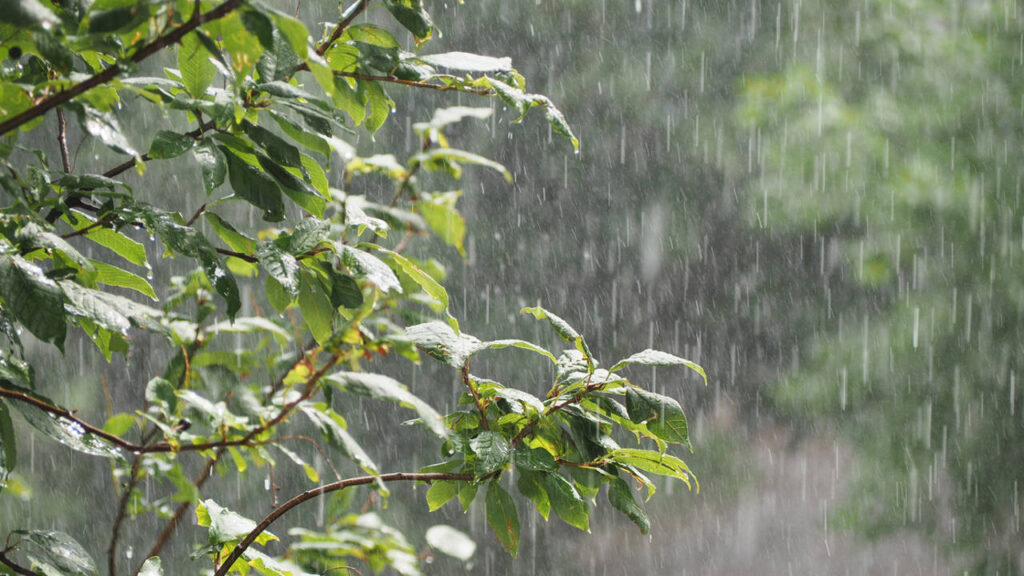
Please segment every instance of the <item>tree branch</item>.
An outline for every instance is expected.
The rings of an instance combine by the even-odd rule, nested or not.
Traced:
[[[332,32],[328,40],[318,46],[316,50],[317,54],[322,56],[341,35],[344,31],[355,19],[361,13],[369,7],[369,0],[357,0],[357,2],[346,9],[342,15],[342,19]]]
[[[489,424],[486,415],[486,411],[476,390],[472,385],[469,375],[469,361],[467,358],[460,371],[463,382],[469,390],[474,400],[477,409],[481,417],[481,424],[484,430],[489,430]]]
[[[72,173],[66,135],[66,119],[63,110],[59,108],[57,109],[58,125],[58,138],[62,163],[64,172],[69,174]]]
[[[5,134],[38,117],[57,106],[65,103],[95,87],[108,83],[123,72],[116,64],[63,91],[59,92],[43,100],[32,107],[0,123],[0,135]],[[169,46],[178,43],[184,36],[204,23],[222,18],[242,5],[242,0],[227,0],[225,3],[203,14],[196,12],[192,18],[180,26],[144,46],[129,59],[136,64]]]
[[[291,509],[307,501],[327,493],[344,489],[353,486],[370,484],[377,481],[385,482],[406,481],[421,481],[428,482],[442,480],[470,481],[474,479],[473,474],[445,473],[391,473],[378,476],[365,476],[352,478],[328,484],[308,490],[294,497],[283,504],[275,508],[241,541],[224,562],[217,570],[214,576],[225,576],[230,570],[233,565],[260,534],[267,530],[271,524]]]

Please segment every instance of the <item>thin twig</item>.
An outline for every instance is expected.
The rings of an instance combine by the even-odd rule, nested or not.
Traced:
[[[322,56],[330,47],[343,33],[359,14],[366,10],[369,6],[369,0],[357,0],[357,2],[346,9],[342,15],[342,19],[332,32],[328,40],[319,45],[316,50],[317,54]]]
[[[484,430],[489,430],[489,426],[486,415],[486,411],[476,390],[472,385],[469,374],[469,362],[468,358],[461,368],[461,376],[464,383],[469,390],[474,400],[477,409],[481,417],[481,423]]]
[[[179,505],[145,558],[150,558],[158,555],[166,544],[170,539],[181,520],[191,507],[192,502],[184,502]],[[211,475],[214,466],[220,454],[219,449],[215,456],[207,461],[206,465],[194,482],[195,488],[199,489]],[[141,565],[134,573],[136,576],[141,570]]]
[[[118,510],[111,533],[111,537],[107,552],[108,558],[108,571],[110,576],[116,576],[116,551],[120,533],[120,529],[127,512],[127,505],[133,491],[139,480],[139,469],[142,459],[142,455],[137,455],[132,465],[129,478],[119,502]]]
[[[58,136],[62,163],[64,172],[69,174],[72,172],[66,137],[66,119],[62,108],[57,108],[58,126],[59,129]]]
[[[445,473],[391,473],[378,476],[365,476],[352,478],[328,484],[308,490],[294,497],[283,504],[275,508],[249,532],[217,570],[214,576],[225,576],[230,570],[233,565],[256,539],[261,534],[267,530],[273,522],[290,510],[307,501],[327,493],[344,489],[353,486],[370,484],[375,482],[416,481],[428,482],[442,480],[470,481],[474,479],[473,474]]]
[[[44,114],[50,110],[98,86],[106,84],[121,74],[123,70],[119,65],[114,65],[68,88],[44,99],[32,107],[0,123],[0,135],[5,134]],[[184,36],[204,23],[222,18],[243,4],[242,0],[227,0],[225,3],[203,14],[197,12],[187,22],[147,44],[129,58],[132,62],[137,63],[142,61],[171,45],[178,43]]]

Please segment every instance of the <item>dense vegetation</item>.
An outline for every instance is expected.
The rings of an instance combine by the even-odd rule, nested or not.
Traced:
[[[465,511],[481,491],[486,520],[504,548],[514,556],[520,543],[520,520],[509,480],[545,520],[551,512],[578,529],[589,530],[590,500],[605,488],[608,501],[647,534],[651,524],[632,486],[656,487],[647,475],[666,476],[697,489],[696,478],[668,445],[690,446],[687,422],[678,401],[632,383],[623,373],[632,365],[701,367],[674,355],[647,349],[602,368],[581,332],[540,305],[521,310],[552,329],[568,349],[554,352],[521,339],[481,340],[462,332],[451,310],[442,265],[422,249],[413,256],[410,247],[430,235],[465,254],[466,222],[458,210],[458,182],[467,166],[493,170],[511,181],[513,175],[500,163],[452,145],[459,124],[492,118],[492,108],[442,107],[411,127],[419,145],[404,157],[379,146],[361,155],[353,141],[376,132],[397,113],[390,90],[428,90],[496,98],[521,119],[534,107],[577,149],[580,143],[548,97],[531,93],[510,60],[460,52],[430,53],[435,24],[419,0],[385,0],[368,23],[369,1],[357,0],[315,35],[296,17],[261,2],[64,2],[51,5],[29,0],[5,6],[0,31],[7,57],[0,69],[0,119],[3,209],[0,221],[0,324],[5,342],[0,370],[0,486],[4,497],[32,497],[17,475],[27,427],[76,451],[75,458],[109,458],[114,497],[85,495],[82,506],[115,507],[106,553],[106,573],[162,574],[161,553],[192,508],[208,539],[191,552],[196,565],[167,567],[168,574],[190,573],[211,566],[217,576],[234,572],[279,575],[322,573],[356,564],[418,574],[418,549],[378,513],[393,481],[424,482],[431,511],[456,499]],[[44,343],[65,352],[84,340],[109,362],[153,353],[145,345],[163,344],[170,359],[148,383],[124,382],[136,404],[115,411],[107,379],[84,375],[91,398],[107,397],[107,419],[100,426],[57,397],[62,389],[38,378],[33,359]],[[438,440],[437,463],[421,468],[415,449],[402,451],[408,470],[387,473],[376,464],[373,443],[359,444],[362,398],[395,403]],[[0,553],[0,573],[70,575],[98,573],[92,553],[65,532],[25,524],[10,534]],[[464,389],[442,414],[385,371],[397,356],[418,364],[424,355],[448,365]],[[203,487],[213,475],[242,475],[266,469],[270,510],[257,522],[235,511],[246,502],[209,498]],[[518,347],[547,365],[542,393],[530,370],[508,386],[470,371],[470,360],[486,350]],[[76,170],[68,123],[77,121],[79,138],[102,144],[117,164],[106,170]],[[424,532],[429,546],[466,561],[476,545],[455,528],[439,524]],[[279,539],[267,528],[295,507],[318,499],[324,517],[315,527],[295,526]],[[123,553],[118,541],[145,516],[163,519],[143,558]],[[314,486],[280,503],[274,470],[295,465]],[[163,128],[148,132],[146,153],[134,147],[123,122],[158,117]],[[179,190],[173,171],[201,173],[202,194]],[[186,262],[173,277],[153,277],[154,263],[165,257]],[[146,177],[163,162],[175,166],[161,178]]]

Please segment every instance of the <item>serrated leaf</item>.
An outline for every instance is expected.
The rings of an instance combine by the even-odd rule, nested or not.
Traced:
[[[648,366],[676,366],[680,365],[685,366],[695,371],[702,376],[706,387],[708,383],[706,374],[703,368],[697,364],[693,362],[668,353],[650,349],[646,349],[616,363],[610,370],[614,372],[633,364]]]
[[[546,521],[548,520],[551,506],[549,497],[540,482],[541,474],[527,470],[518,470],[517,489],[533,503],[538,512]]]
[[[650,432],[665,441],[677,443],[688,444],[688,425],[684,414],[677,401],[669,397],[637,388],[627,388],[626,395],[626,408],[631,421],[635,423],[645,423]]]
[[[108,292],[86,288],[71,281],[60,281],[60,286],[67,298],[65,309],[68,313],[81,318],[85,318],[102,328],[123,335],[133,326],[159,333],[168,334],[168,329],[160,322],[163,316],[160,311]]]
[[[612,506],[624,513],[640,528],[642,534],[647,535],[650,530],[650,521],[646,513],[636,500],[627,482],[621,478],[615,478],[609,483],[608,498]]]
[[[509,460],[510,452],[510,444],[500,433],[492,431],[483,431],[470,441],[470,445],[473,451],[477,455],[476,472],[480,477],[503,468]]]
[[[359,276],[364,278],[384,293],[394,292],[398,293],[402,292],[401,284],[394,272],[387,264],[372,254],[354,247],[339,243],[334,243],[335,249],[341,257],[343,263]]]
[[[557,515],[567,523],[581,530],[589,531],[589,508],[572,483],[560,474],[554,473],[540,475],[540,483],[548,494],[552,509]]]
[[[407,390],[405,386],[385,375],[351,372],[339,372],[326,377],[327,381],[342,390],[369,397],[397,402],[404,407],[415,410],[426,427],[441,438],[447,437],[447,429],[440,414],[425,402]]]
[[[256,251],[256,256],[260,264],[269,275],[274,278],[292,299],[299,297],[299,264],[295,257],[281,249],[274,241],[266,241],[259,244]],[[300,307],[302,303],[300,299]]]
[[[129,289],[145,295],[155,301],[157,297],[150,283],[145,279],[137,275],[117,267],[95,260],[89,260],[90,264],[97,271],[96,281],[101,284]]]
[[[509,494],[500,486],[499,481],[495,479],[488,483],[486,499],[486,514],[488,523],[507,552],[514,557],[517,555],[520,539],[520,526],[514,502]]]
[[[34,335],[41,340],[52,343],[62,350],[66,333],[66,324],[64,310],[64,298],[59,286],[47,277],[42,269],[18,256],[2,255],[0,259],[0,294],[3,298],[7,309],[13,317]]]
[[[692,489],[691,479],[699,492],[699,485],[687,465],[677,457],[649,450],[635,449],[616,449],[607,453],[602,459],[607,462],[630,465],[645,471],[679,479]]]

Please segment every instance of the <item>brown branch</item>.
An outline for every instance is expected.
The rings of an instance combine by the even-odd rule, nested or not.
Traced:
[[[477,409],[481,417],[481,423],[484,430],[489,430],[489,426],[486,415],[486,411],[476,390],[471,383],[469,373],[469,360],[467,359],[460,370],[462,379],[464,383],[469,390],[474,400]]]
[[[7,566],[17,574],[28,576],[39,576],[36,572],[31,571],[17,564],[10,560],[6,553],[10,548],[0,551],[0,562]]]
[[[117,513],[112,530],[111,539],[107,550],[108,560],[108,571],[110,576],[116,576],[116,551],[120,533],[120,529],[126,514],[128,501],[130,500],[131,494],[138,482],[139,478],[139,469],[142,460],[142,456],[138,454],[135,458],[131,468],[129,480],[121,497],[119,504]]]
[[[290,510],[303,503],[324,494],[344,489],[353,486],[370,484],[375,482],[414,481],[428,482],[442,480],[472,481],[475,477],[470,474],[446,473],[390,473],[377,476],[365,476],[352,478],[328,484],[308,490],[294,497],[283,504],[275,508],[251,531],[245,537],[217,570],[214,576],[223,576],[227,574],[233,565],[256,539],[261,534],[267,530],[273,522]]]
[[[342,15],[342,19],[332,32],[331,36],[323,43],[318,46],[316,50],[317,54],[322,56],[330,47],[342,34],[358,15],[367,9],[369,5],[369,0],[357,0],[357,2],[346,9]]]
[[[44,99],[32,107],[0,123],[0,135],[7,133],[86,92],[98,86],[108,83],[123,72],[117,64],[112,66],[69,88]],[[227,0],[225,3],[203,14],[197,12],[187,22],[147,44],[131,56],[130,60],[135,63],[142,61],[171,45],[178,43],[184,36],[204,23],[222,18],[242,5],[242,0]]]
[[[170,539],[181,520],[188,511],[192,504],[191,502],[183,502],[176,508],[174,513],[171,518],[165,526],[159,537],[143,560],[150,557],[158,556],[163,548]],[[207,461],[206,465],[194,482],[198,491],[211,475],[214,466],[220,454],[219,450],[214,457]],[[133,573],[137,576],[141,569],[142,565]]]
[[[57,108],[58,126],[58,138],[63,169],[65,173],[69,174],[72,172],[71,167],[66,135],[66,119],[62,108]]]

